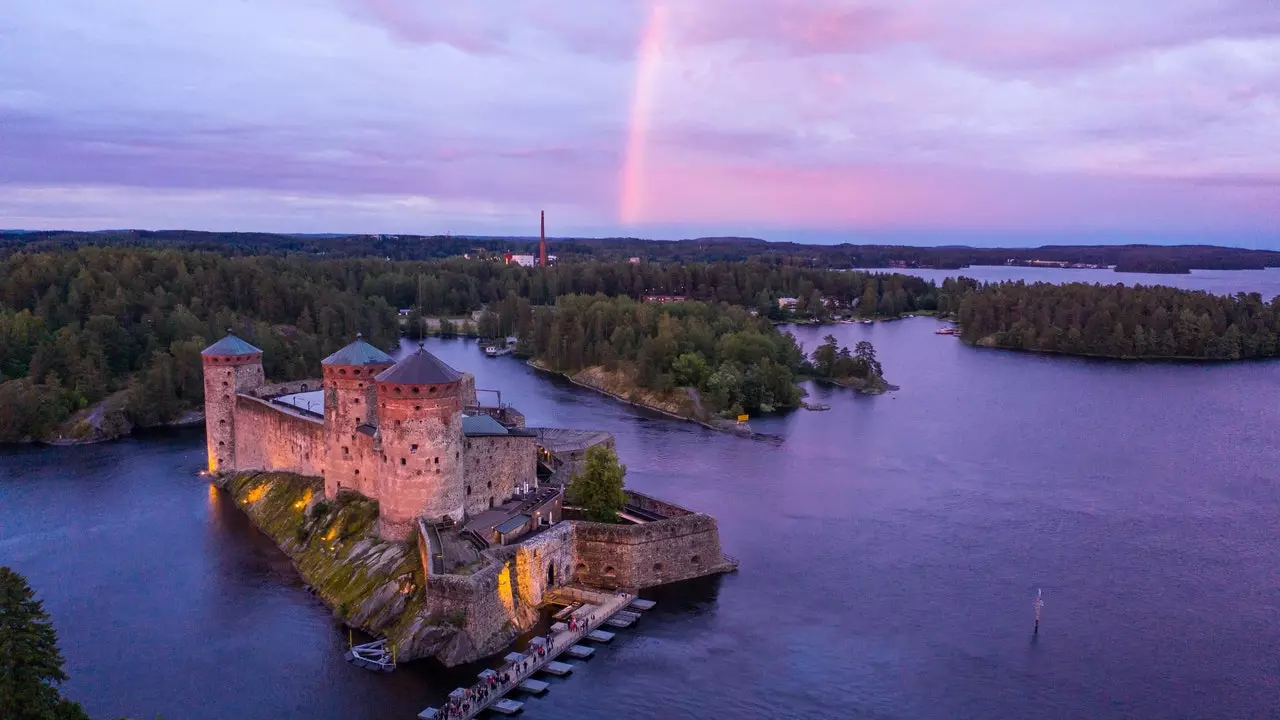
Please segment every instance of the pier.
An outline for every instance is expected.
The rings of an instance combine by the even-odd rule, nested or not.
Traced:
[[[504,697],[515,690],[538,695],[548,689],[548,683],[533,679],[534,674],[542,673],[563,676],[573,672],[574,665],[556,660],[562,655],[581,658],[590,657],[594,649],[577,644],[585,639],[607,643],[614,635],[599,629],[601,625],[625,614],[627,626],[632,625],[639,616],[636,610],[653,608],[652,601],[640,601],[631,593],[613,593],[574,587],[567,587],[548,594],[548,601],[565,605],[567,610],[555,614],[556,622],[548,635],[533,638],[526,652],[510,652],[504,658],[504,665],[497,670],[487,669],[479,674],[479,682],[470,688],[457,688],[450,695],[450,703],[442,708],[427,708],[417,715],[422,720],[470,720],[486,710],[507,714],[521,712],[524,703]],[[575,629],[570,630],[567,621],[574,620]]]

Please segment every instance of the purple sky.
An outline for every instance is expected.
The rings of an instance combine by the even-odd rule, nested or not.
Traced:
[[[550,233],[681,238],[701,234],[753,234],[771,239],[991,244],[1054,241],[1197,241],[1280,248],[1280,7],[1275,0],[745,0],[439,2],[413,0],[40,0],[10,3],[0,15],[0,227],[87,229],[131,227],[314,232],[537,234],[537,210],[547,209]]]

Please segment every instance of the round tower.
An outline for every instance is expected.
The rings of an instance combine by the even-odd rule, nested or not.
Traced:
[[[373,445],[378,420],[375,376],[395,363],[390,356],[366,342],[357,334],[355,341],[322,360],[325,427],[325,462],[323,474],[326,497],[335,498],[339,489],[353,489],[368,497],[377,497],[377,477],[380,467]]]
[[[262,364],[262,350],[235,336],[230,328],[227,335],[202,351],[207,447],[207,466],[210,473],[236,472],[235,423],[236,394],[262,387],[265,381]]]
[[[382,444],[379,478],[380,532],[386,539],[402,539],[409,534],[417,517],[439,520],[447,517],[456,522],[463,520],[465,497],[462,476],[461,374],[421,347],[417,351],[376,376],[378,411]]]

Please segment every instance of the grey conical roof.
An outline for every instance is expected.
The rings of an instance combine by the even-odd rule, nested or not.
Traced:
[[[201,355],[233,356],[261,354],[262,350],[238,337],[229,329],[228,334],[202,351]]]
[[[377,375],[374,379],[379,382],[410,385],[444,384],[458,381],[461,377],[460,373],[420,346],[418,350]]]
[[[394,363],[393,359],[384,352],[364,341],[361,335],[357,335],[357,339],[353,342],[322,360],[322,365],[358,366],[387,365]]]

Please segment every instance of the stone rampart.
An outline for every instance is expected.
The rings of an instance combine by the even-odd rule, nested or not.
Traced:
[[[659,515],[665,518],[674,518],[694,514],[690,510],[635,491],[629,490],[625,491],[627,498],[627,503],[645,511]]]
[[[574,565],[573,576],[578,582],[609,588],[644,588],[730,570],[733,566],[724,558],[720,546],[717,523],[713,517],[700,513],[690,513],[679,517],[641,524],[630,525],[575,522]]]
[[[237,469],[287,472],[307,476],[317,477],[321,475],[324,441],[324,424],[318,419],[309,418],[272,405],[268,402],[245,394],[236,395],[235,422],[235,448]]]

